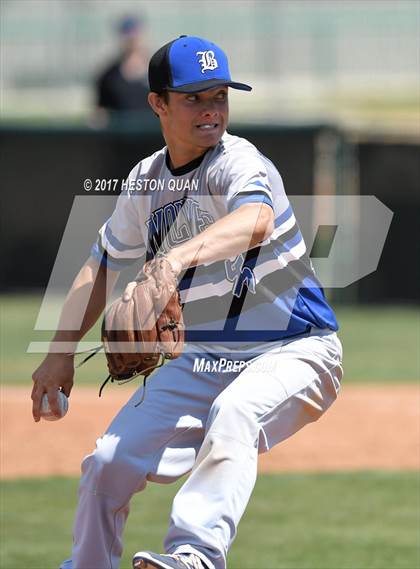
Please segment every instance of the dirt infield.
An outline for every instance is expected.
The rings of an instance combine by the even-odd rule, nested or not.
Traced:
[[[325,416],[260,458],[260,472],[289,471],[326,471],[370,469],[387,470],[420,469],[420,391],[418,385],[345,386],[338,400]],[[75,388],[71,397],[69,413],[64,420],[52,423],[42,421],[37,424],[33,423],[31,415],[30,389],[3,387],[1,391],[1,457],[0,478],[27,477],[57,475],[79,475],[81,458],[91,451],[95,440],[103,431],[115,413],[132,393],[132,389],[113,387],[109,388],[100,400],[97,395],[97,389]]]

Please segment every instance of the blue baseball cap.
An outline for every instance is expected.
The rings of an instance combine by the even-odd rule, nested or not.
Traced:
[[[197,37],[183,35],[160,48],[152,57],[150,61],[148,74],[150,90],[161,94],[164,90],[185,93],[194,93],[214,88],[220,86],[226,86],[245,91],[251,91],[251,87],[245,84],[232,81],[229,69],[227,56],[220,47],[210,41]]]

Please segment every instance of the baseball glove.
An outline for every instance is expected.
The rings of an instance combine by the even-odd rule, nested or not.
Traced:
[[[107,381],[127,381],[139,375],[146,377],[155,369],[163,364],[164,360],[177,358],[182,353],[184,342],[184,325],[176,275],[164,255],[159,255],[151,261],[147,262],[135,279],[136,284],[131,299],[125,302],[122,298],[115,301],[106,312],[102,324],[102,340],[107,360],[109,375],[101,387],[100,394]]]

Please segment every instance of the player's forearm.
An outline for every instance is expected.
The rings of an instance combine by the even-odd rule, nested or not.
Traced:
[[[76,348],[79,341],[97,321],[105,307],[107,299],[113,288],[118,277],[119,273],[107,270],[98,264],[94,259],[90,258],[79,271],[64,303],[58,327],[53,339],[52,351],[54,351],[54,342],[65,343],[65,352],[73,352]]]
[[[233,257],[250,249],[265,239],[272,233],[274,220],[273,211],[270,206],[263,204],[246,204],[224,217],[215,222],[204,231],[187,242],[172,250],[167,257],[170,262],[173,258],[175,264],[185,269],[191,266],[206,264]]]

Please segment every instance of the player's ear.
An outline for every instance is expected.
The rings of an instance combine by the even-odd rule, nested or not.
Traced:
[[[166,113],[167,101],[166,103],[165,97],[157,93],[150,92],[148,96],[148,102],[156,116],[160,117],[160,115]]]

